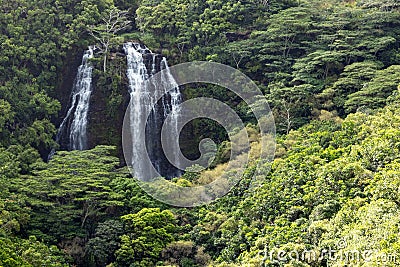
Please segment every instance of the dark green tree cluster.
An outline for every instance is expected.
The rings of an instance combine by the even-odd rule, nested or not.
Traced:
[[[315,121],[278,139],[277,157],[271,164],[271,171],[264,173],[264,182],[260,187],[248,189],[248,183],[252,178],[254,168],[250,166],[241,182],[230,193],[213,204],[189,210],[169,207],[153,200],[143,192],[125,170],[118,168],[119,160],[112,155],[112,147],[101,146],[89,151],[58,152],[49,163],[38,162],[32,166],[32,174],[19,175],[12,171],[12,162],[7,162],[2,169],[1,218],[1,238],[0,261],[5,266],[60,266],[74,263],[84,266],[132,266],[161,266],[166,263],[175,266],[248,266],[275,266],[274,259],[265,258],[264,251],[270,249],[290,251],[320,251],[329,247],[334,248],[342,240],[346,240],[346,247],[336,248],[343,253],[372,250],[371,260],[378,264],[381,254],[399,255],[399,198],[398,193],[400,142],[400,107],[398,98],[392,100],[392,104],[371,114],[359,113],[352,114],[342,121],[332,119]],[[288,266],[325,266],[325,259],[318,258],[304,261],[287,260]],[[37,240],[56,245],[63,250],[64,255],[54,246],[47,246]],[[341,266],[347,262],[330,262],[335,266]]]
[[[306,123],[321,114],[322,109],[342,117],[361,108],[371,108],[384,107],[386,98],[397,88],[398,77],[389,76],[398,69],[399,55],[399,23],[400,19],[399,6],[396,0],[380,1],[347,1],[333,0],[321,2],[316,1],[144,1],[136,11],[138,27],[141,31],[153,34],[165,52],[180,61],[191,60],[212,60],[233,66],[241,70],[258,82],[263,91],[269,99],[275,115],[279,131],[285,133]],[[202,95],[195,90],[192,94]]]

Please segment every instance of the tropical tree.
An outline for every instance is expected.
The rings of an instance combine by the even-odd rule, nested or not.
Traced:
[[[109,52],[110,46],[116,39],[118,33],[129,28],[131,22],[128,18],[129,11],[124,10],[122,11],[115,7],[111,7],[110,9],[105,11],[101,19],[103,21],[99,24],[94,26],[89,26],[88,30],[90,35],[97,41],[103,54],[103,71],[106,72],[107,57]]]
[[[175,216],[171,211],[167,210],[162,211],[157,208],[145,208],[135,214],[129,214],[121,217],[125,225],[125,234],[121,236],[121,246],[116,252],[116,266],[128,266],[132,265],[141,266],[154,266],[160,258],[162,250],[171,242],[174,241],[174,233],[177,229]]]

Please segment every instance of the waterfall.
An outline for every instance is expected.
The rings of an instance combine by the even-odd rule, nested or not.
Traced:
[[[148,48],[140,44],[132,43],[125,43],[124,48],[127,58],[127,76],[129,81],[130,105],[130,112],[129,116],[130,126],[130,133],[132,137],[132,160],[131,164],[136,177],[146,177],[152,173],[151,168],[142,158],[142,152],[147,150],[151,163],[158,173],[167,178],[175,177],[181,174],[180,170],[172,166],[166,158],[162,150],[160,135],[162,124],[169,114],[175,126],[171,134],[174,144],[174,159],[176,163],[178,159],[179,143],[178,121],[180,113],[179,105],[182,103],[182,97],[178,85],[169,70],[166,58],[160,60],[160,56],[151,52]],[[164,70],[161,77],[161,84],[153,84],[153,86],[148,86],[146,80],[160,70]],[[153,88],[164,90],[164,94],[160,101],[155,103],[154,97],[155,93],[151,91]],[[150,114],[148,118],[144,118],[145,114]],[[173,88],[173,90],[167,90]]]
[[[60,125],[56,138],[56,142],[59,143],[64,138],[68,140],[68,150],[83,150],[88,148],[87,143],[87,125],[88,121],[87,119],[89,108],[89,103],[92,90],[92,72],[93,68],[89,59],[93,58],[93,52],[95,48],[91,46],[83,53],[82,62],[78,69],[71,94],[71,103],[64,119]],[[53,149],[49,156],[49,160],[53,156],[55,151]]]
[[[174,148],[173,152],[174,160],[175,162],[179,162],[179,138],[178,122],[180,114],[180,105],[182,102],[182,97],[180,92],[179,87],[171,73],[169,69],[167,61],[164,56],[161,62],[161,69],[166,71],[162,71],[162,78],[163,88],[165,89],[170,88],[174,88],[170,92],[164,91],[164,95],[170,95],[170,100],[169,105],[164,105],[163,112],[164,110],[164,119],[170,114],[173,125],[172,131],[169,136],[172,137],[171,140],[167,140],[172,143],[173,143],[172,147]]]
[[[73,103],[70,108],[72,110],[76,102],[76,106],[73,119],[70,128],[69,138],[71,150],[82,150],[87,149],[87,117],[89,109],[89,103],[92,90],[92,72],[93,68],[89,60],[89,59],[93,57],[93,47],[89,47],[89,49],[85,52],[82,60],[82,64],[79,68],[73,92]]]

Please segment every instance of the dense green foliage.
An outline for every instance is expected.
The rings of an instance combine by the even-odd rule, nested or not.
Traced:
[[[99,0],[31,0],[12,0],[0,2],[0,266],[295,266],[380,266],[386,254],[385,266],[397,266],[400,256],[400,6],[397,0],[326,0],[250,0],[246,1],[224,0]],[[192,209],[174,208],[153,199],[140,189],[119,158],[119,133],[127,96],[124,58],[118,55],[121,43],[128,40],[141,41],[153,50],[163,53],[173,63],[196,60],[218,61],[241,70],[255,81],[266,96],[274,113],[278,131],[276,157],[260,174],[265,180],[260,187],[248,189],[254,171],[255,162],[250,162],[242,180],[229,194],[212,204]],[[71,72],[77,71],[73,57],[79,58],[86,45],[95,43],[101,48],[93,61],[96,96],[91,101],[95,111],[89,131],[96,147],[86,151],[58,151],[49,162],[44,162],[50,149],[57,146],[54,140],[57,128],[66,108]],[[191,127],[196,138],[211,137],[220,144],[216,160],[205,175],[212,178],[227,159],[229,148],[225,132],[211,121],[195,121]],[[219,87],[208,85],[194,85],[184,88],[186,98],[202,96],[220,99],[235,109],[247,124],[254,124],[254,119],[238,97]],[[340,254],[371,251],[370,260],[343,258],[332,260],[320,256],[321,251],[330,247]],[[204,182],[204,175],[188,172],[172,181],[184,186],[192,186]],[[291,252],[316,251],[317,257],[302,260],[277,258],[279,250]],[[107,32],[105,17],[122,10],[123,17],[119,22],[123,27],[115,32]]]

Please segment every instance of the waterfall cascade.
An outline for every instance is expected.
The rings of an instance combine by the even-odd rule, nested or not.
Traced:
[[[171,140],[167,140],[175,143],[174,148],[174,161],[177,162],[178,158],[178,148],[179,132],[177,128],[177,124],[180,114],[180,105],[182,101],[182,96],[175,80],[169,70],[166,58],[153,53],[143,45],[134,43],[125,43],[124,48],[127,58],[127,75],[129,80],[130,106],[130,130],[133,149],[131,163],[136,177],[147,177],[147,175],[152,173],[151,168],[142,158],[142,152],[147,150],[151,163],[158,173],[167,178],[178,176],[182,173],[170,164],[164,155],[161,143],[161,128],[167,116],[171,116],[170,118],[175,127],[172,127]],[[160,84],[154,84],[150,87],[146,80],[162,69],[161,75]],[[155,92],[151,92],[155,89],[158,90],[163,90],[163,96],[156,104],[154,98]],[[144,118],[145,114],[150,114],[148,118]]]
[[[179,88],[169,69],[166,58],[152,52],[142,44],[132,43],[124,43],[124,49],[127,60],[127,75],[129,82],[129,93],[130,97],[129,108],[130,112],[129,116],[130,126],[129,131],[132,138],[132,162],[127,164],[132,166],[137,177],[142,177],[153,172],[152,167],[161,175],[168,178],[179,176],[182,172],[172,165],[164,154],[161,139],[161,127],[168,116],[172,124],[169,135],[170,140],[166,140],[173,148],[172,154],[174,158],[169,160],[179,162],[179,141],[178,120],[180,116],[180,105],[182,101],[182,96]],[[70,105],[65,117],[60,125],[56,138],[62,149],[75,150],[83,150],[88,149],[87,134],[89,104],[92,91],[92,75],[93,67],[90,61],[93,56],[95,47],[90,47],[84,54],[75,79],[71,95]],[[146,81],[158,71],[162,71],[158,83],[150,86]],[[161,90],[162,96],[159,101],[155,101],[155,94],[153,90]],[[143,159],[142,151],[146,151],[150,159],[150,164]],[[54,150],[49,154],[49,159],[53,156]],[[148,118],[144,118],[146,114],[150,114]]]
[[[84,52],[81,65],[79,66],[72,90],[71,97],[71,103],[69,108],[65,117],[60,125],[56,138],[56,142],[60,143],[62,139],[66,139],[68,144],[67,150],[82,150],[87,149],[87,131],[89,104],[90,98],[92,91],[92,72],[93,68],[90,59],[93,58],[93,54],[95,47],[90,46],[86,52]],[[52,151],[49,156],[50,159],[55,152]]]

